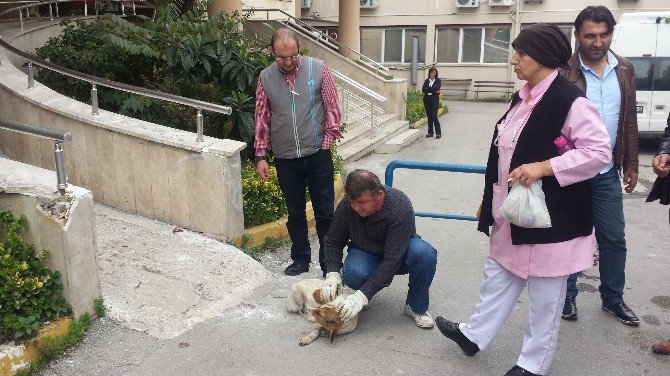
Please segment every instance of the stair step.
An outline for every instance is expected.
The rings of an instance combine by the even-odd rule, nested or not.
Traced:
[[[395,153],[422,137],[423,132],[418,129],[409,129],[390,139],[376,148],[375,151],[376,153],[385,154]]]
[[[361,139],[342,148],[338,147],[338,153],[345,163],[351,162],[371,153],[379,146],[388,140],[407,130],[409,122],[405,120],[396,120],[387,125],[374,137],[366,137]]]
[[[369,124],[363,124],[359,122],[354,122],[346,125],[346,132],[342,132],[342,138],[338,142],[338,147],[343,148],[347,145],[358,141],[363,138],[368,137],[371,135]],[[380,124],[380,129],[386,127],[388,123],[396,119],[397,116],[394,114],[379,114]]]

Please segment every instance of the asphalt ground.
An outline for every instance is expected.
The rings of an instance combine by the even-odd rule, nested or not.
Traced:
[[[291,284],[304,278],[321,276],[315,263],[309,273],[296,277],[285,276],[281,271],[289,262],[288,250],[284,248],[263,258],[262,263],[271,274],[271,280],[244,297],[242,303],[198,324],[172,339],[160,339],[108,318],[97,321],[82,344],[45,370],[42,375],[481,375],[502,375],[516,363],[527,319],[528,301],[525,292],[489,350],[468,358],[436,329],[428,330],[418,328],[402,312],[408,283],[407,276],[397,276],[391,285],[373,297],[369,309],[361,313],[356,331],[329,342],[322,338],[305,347],[298,346],[298,341],[311,327],[300,315],[287,313],[284,303]],[[643,202],[654,178],[650,166],[654,143],[643,143],[639,189],[624,198],[628,252],[625,300],[642,320],[639,327],[625,326],[600,308],[598,268],[591,268],[577,281],[581,292],[578,297],[579,319],[573,322],[562,322],[557,351],[550,375],[670,375],[670,357],[652,354],[651,344],[670,338],[670,231],[667,206]],[[432,285],[430,311],[434,317],[442,315],[454,321],[463,321],[471,314],[476,303],[485,259],[488,253],[488,238],[476,231],[474,222],[437,219],[417,218],[418,233],[438,250],[437,272]],[[367,168],[383,177],[386,166],[394,159],[481,165],[485,163],[494,124],[504,111],[505,104],[493,103],[449,102],[449,113],[441,117],[443,136],[440,140],[423,138],[396,154],[374,154],[346,166],[348,170]],[[406,192],[413,202],[415,210],[474,215],[481,199],[483,175],[396,169],[394,186]],[[157,286],[155,294],[170,294]]]

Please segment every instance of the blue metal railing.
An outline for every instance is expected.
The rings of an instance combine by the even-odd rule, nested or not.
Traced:
[[[457,164],[440,163],[419,161],[399,160],[394,160],[386,167],[385,174],[385,185],[389,186],[393,185],[393,171],[398,168],[422,170],[445,171],[467,173],[485,174],[485,166],[481,166]],[[463,220],[472,221],[478,221],[477,217],[461,215],[424,212],[415,212],[415,216],[420,217]]]

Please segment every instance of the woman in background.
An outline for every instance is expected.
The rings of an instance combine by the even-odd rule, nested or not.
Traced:
[[[428,122],[428,133],[425,138],[432,138],[435,130],[435,139],[441,139],[441,128],[438,117],[439,100],[441,81],[438,77],[438,72],[435,67],[431,67],[428,72],[429,78],[425,80],[422,89],[423,94],[424,92],[423,101]]]

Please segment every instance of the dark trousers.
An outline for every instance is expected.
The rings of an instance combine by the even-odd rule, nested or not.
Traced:
[[[280,186],[287,206],[288,214],[287,229],[292,242],[291,251],[291,259],[295,262],[311,262],[311,250],[308,238],[308,230],[306,216],[306,191],[308,187],[316,222],[316,228],[319,241],[319,262],[324,271],[323,240],[329,228],[333,217],[334,205],[334,169],[330,150],[320,150],[316,153],[309,156],[293,159],[275,159],[275,165]]]
[[[625,283],[625,267],[627,250],[625,238],[625,227],[621,183],[616,168],[612,167],[608,172],[595,176],[592,180],[592,199],[595,234],[599,249],[599,268],[601,284],[599,288],[602,301],[606,304],[614,304],[622,301]],[[578,292],[576,284],[578,274],[573,274],[568,278],[567,291],[567,296],[576,296]]]
[[[425,95],[423,100],[428,122],[428,134],[432,135],[435,132],[436,135],[441,135],[441,126],[438,117],[439,102],[438,93],[430,96]]]

